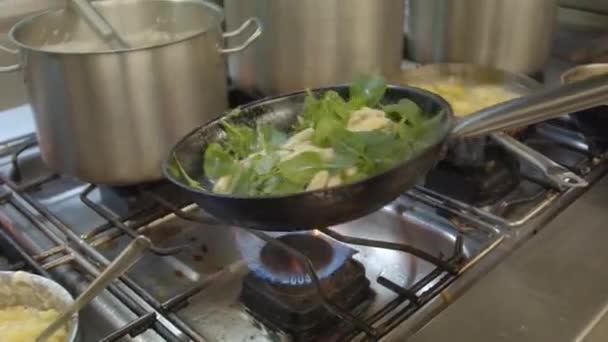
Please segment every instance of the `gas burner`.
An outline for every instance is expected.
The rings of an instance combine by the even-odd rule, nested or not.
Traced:
[[[277,240],[299,251],[305,256],[310,259],[316,271],[317,275],[320,279],[326,278],[336,271],[353,255],[354,251],[346,246],[342,244],[331,241],[317,235],[306,233],[297,233],[280,236]],[[260,250],[257,257],[250,262],[249,266],[252,272],[258,277],[273,284],[288,285],[299,286],[297,285],[311,284],[312,280],[308,272],[300,264],[297,259],[284,249],[274,244],[265,244]]]
[[[244,278],[241,296],[241,301],[255,317],[267,324],[292,334],[296,339],[310,339],[316,332],[334,322],[334,316],[326,309],[319,293],[304,265],[287,250],[273,243],[267,243],[259,251],[259,259],[249,265],[251,270]],[[371,296],[370,283],[365,276],[365,268],[351,257],[353,253],[349,248],[320,236],[307,233],[282,235],[277,240],[295,249],[310,260],[320,281],[320,285],[326,297],[331,303],[349,311]]]
[[[447,161],[442,161],[426,175],[425,187],[436,192],[466,203],[481,206],[493,204],[515,189],[520,183],[518,160],[499,146],[488,145],[485,152],[485,163],[479,167],[475,166],[457,166]]]

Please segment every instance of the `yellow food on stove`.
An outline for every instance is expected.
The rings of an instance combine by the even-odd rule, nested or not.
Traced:
[[[468,84],[456,78],[450,78],[446,80],[430,83],[413,84],[418,87],[440,95],[449,102],[453,109],[455,116],[460,117],[468,115],[477,111],[520,96],[517,93],[510,91],[501,85],[491,84]]]
[[[39,310],[34,308],[22,306],[13,306],[0,309],[0,341],[5,342],[33,342],[48,325],[58,317],[59,312],[53,309],[45,310]],[[65,342],[67,339],[67,329],[64,327],[57,331],[54,335],[47,340],[49,342]]]

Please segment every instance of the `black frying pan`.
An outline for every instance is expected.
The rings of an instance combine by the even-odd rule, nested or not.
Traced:
[[[468,116],[455,125],[450,105],[440,97],[427,91],[411,87],[388,86],[382,104],[395,103],[404,98],[411,99],[439,123],[436,131],[430,133],[429,145],[412,158],[384,172],[355,183],[326,189],[269,197],[238,196],[212,193],[210,183],[203,173],[203,154],[208,144],[226,139],[220,119],[212,121],[192,131],[173,148],[163,167],[165,175],[169,180],[190,192],[195,202],[204,210],[224,223],[246,228],[273,231],[309,230],[318,227],[325,227],[353,220],[376,211],[406,191],[442,157],[447,143],[450,139],[481,134],[531,124],[561,115],[562,113],[586,109],[608,101],[608,76],[543,91],[530,96],[509,101]],[[254,126],[257,121],[269,123],[280,129],[288,130],[301,112],[307,92],[297,92],[289,94],[260,100],[243,106],[239,114],[228,118],[231,122]],[[173,156],[177,157],[187,174],[209,187],[203,190],[189,186],[186,180],[170,171]],[[348,85],[312,90],[316,97],[329,90],[335,90],[346,99],[348,95]]]

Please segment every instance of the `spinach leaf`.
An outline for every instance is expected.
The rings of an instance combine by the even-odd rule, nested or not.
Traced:
[[[315,117],[315,124],[318,124],[319,120],[325,117],[329,116],[343,123],[346,123],[350,116],[350,112],[355,109],[341,97],[336,91],[331,90],[324,93],[323,97],[320,101],[321,105],[318,112]]]
[[[170,167],[170,171],[173,175],[174,176],[178,176],[175,178],[180,178],[184,179],[189,186],[200,190],[203,190],[203,188],[199,182],[191,178],[186,172],[179,161],[176,155],[174,153],[173,155],[173,160],[174,164],[169,166]]]
[[[302,152],[291,158],[280,162],[278,165],[279,172],[284,178],[298,185],[304,185],[308,183],[317,172],[323,169],[324,164],[321,155],[315,152]]]
[[[254,180],[254,170],[250,167],[240,166],[242,167],[235,168],[235,170],[232,174],[231,184],[229,190],[228,188],[228,193],[243,195],[254,195],[255,193],[253,184]]]
[[[279,148],[282,144],[286,142],[288,138],[286,133],[283,132],[270,125],[266,124],[258,124],[256,127],[257,135],[257,139],[258,149],[264,151],[273,151]]]
[[[425,120],[425,118],[421,108],[413,101],[409,99],[401,99],[398,103],[384,106],[383,105],[382,109],[389,117],[395,121],[400,122],[406,122],[410,125],[413,126],[422,124]]]
[[[358,108],[364,106],[372,107],[377,106],[384,95],[386,90],[386,83],[383,77],[377,75],[371,76],[365,75],[361,75],[356,77],[349,90],[350,102]]]
[[[203,168],[206,176],[211,179],[214,180],[218,179],[223,176],[231,173],[233,168],[235,167],[235,162],[228,152],[227,153],[220,144],[216,143],[211,143],[205,151],[204,157]]]
[[[286,194],[296,192],[303,190],[303,186],[294,183],[277,174],[267,179],[263,185],[261,192],[268,195],[281,194]]]
[[[279,158],[277,154],[271,153],[262,155],[258,155],[252,159],[252,167],[257,175],[264,175],[270,173],[278,162]]]
[[[367,170],[371,174],[380,172],[392,167],[408,157],[410,153],[410,146],[406,141],[398,139],[391,135],[380,131],[372,131],[370,132],[357,132],[358,137],[364,141],[365,147],[365,154],[371,162],[371,170]]]
[[[321,107],[321,101],[317,99],[313,93],[307,88],[307,94],[304,101],[303,109],[302,113],[298,118],[298,122],[295,126],[295,132],[300,131],[310,127],[314,127],[316,119],[319,114]]]
[[[255,150],[257,137],[256,139],[256,131],[250,127],[243,125],[234,125],[224,121],[222,125],[228,137],[225,142],[226,146],[237,158],[241,159],[246,157]]]
[[[317,123],[315,129],[312,139],[312,142],[317,145],[324,147],[329,146],[330,142],[330,138],[339,130],[343,129],[344,125],[337,119],[333,117],[329,116],[325,116],[320,119]]]

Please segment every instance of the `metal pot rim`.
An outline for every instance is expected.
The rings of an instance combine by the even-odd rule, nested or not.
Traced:
[[[179,43],[200,36],[213,29],[213,25],[209,25],[179,39],[171,40],[166,42],[125,49],[103,49],[92,51],[65,51],[41,48],[23,43],[16,38],[16,32],[27,25],[34,20],[65,10],[64,7],[60,9],[51,9],[25,17],[12,26],[8,35],[12,43],[19,47],[20,49],[51,54],[66,55],[97,55],[121,53],[125,53],[143,50],[147,50]],[[221,7],[207,1],[185,0],[153,0],[158,2],[189,3],[201,6],[212,12],[217,18],[218,25],[224,21],[224,13]],[[99,5],[106,6],[115,1],[103,0],[105,1],[93,1]],[[127,4],[141,2],[141,0],[122,0],[121,2]]]
[[[590,63],[588,64],[581,64],[568,69],[560,75],[560,80],[562,84],[566,84],[576,82],[581,80],[577,80],[575,76],[579,73],[587,71],[591,74],[588,78],[599,75],[608,73],[608,63]]]

